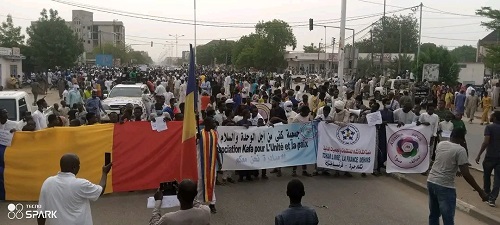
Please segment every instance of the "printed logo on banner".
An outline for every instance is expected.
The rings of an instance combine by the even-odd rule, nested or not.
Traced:
[[[314,140],[317,136],[317,127],[316,129],[313,123],[305,123],[299,130],[300,133],[299,133],[302,138],[306,141],[310,140]]]
[[[396,149],[396,151],[388,151],[388,156],[391,161],[397,166],[401,168],[410,169],[415,167],[421,164],[427,156],[429,149],[427,144],[427,140],[424,135],[420,132],[415,130],[406,129],[402,129],[394,133],[388,140],[388,148]]]
[[[341,143],[345,145],[352,145],[357,143],[360,137],[360,133],[358,128],[355,126],[351,124],[348,125],[343,127],[339,127],[337,130],[337,138],[340,142]]]

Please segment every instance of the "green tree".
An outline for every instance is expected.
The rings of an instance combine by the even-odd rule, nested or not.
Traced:
[[[416,52],[418,45],[418,26],[417,19],[412,15],[401,15],[397,16],[395,15],[392,17],[386,17],[385,24],[385,33],[383,28],[382,19],[381,19],[372,27],[373,44],[371,38],[369,36],[358,42],[356,42],[356,47],[359,48],[359,52],[367,53],[369,52],[380,53],[382,50],[382,44],[384,44],[384,53],[399,53],[399,48],[400,38],[401,36],[401,53],[412,53]]]
[[[464,45],[451,50],[450,52],[458,61],[459,62],[476,62],[476,58],[477,48],[474,47],[469,45]]]
[[[50,9],[49,11],[43,9],[38,20],[27,29],[29,37],[27,44],[32,47],[35,64],[41,69],[53,68],[57,66],[65,68],[74,66],[78,56],[82,54],[84,50],[82,42],[66,24],[64,20],[59,16],[57,10]]]
[[[417,78],[417,80],[421,80],[422,72],[423,68],[423,64],[439,64],[439,82],[444,82],[449,85],[453,85],[456,84],[460,70],[460,68],[457,63],[457,59],[443,46],[437,46],[432,43],[425,43],[421,45],[421,52],[419,62],[414,71],[413,71]]]
[[[132,50],[130,46],[126,46],[125,44],[114,45],[110,43],[106,43],[108,44],[105,44],[100,47],[95,47],[93,50],[93,55],[88,57],[92,58],[96,56],[94,55],[101,54],[108,54],[113,56],[113,59],[120,59],[122,63],[129,63],[131,58],[129,54]]]
[[[410,72],[413,66],[413,61],[411,57],[409,55],[405,54],[401,54],[401,55],[400,59],[398,56],[396,59],[392,60],[390,64],[388,66],[390,73],[393,77],[395,77],[401,74],[407,70]]]
[[[319,53],[319,52],[323,53],[326,52],[322,49],[319,49],[321,48],[315,46],[314,43],[310,43],[312,44],[309,46],[304,45],[303,48],[303,49],[305,53]]]
[[[489,21],[480,23],[481,25],[491,30],[500,32],[500,10],[493,9],[490,7],[480,7],[482,9],[476,10],[476,14],[484,17],[490,20]],[[489,45],[491,46],[484,46],[487,47],[486,54],[484,62],[485,62],[485,66],[491,69],[493,75],[500,73],[500,45]]]
[[[235,45],[235,42],[230,40],[213,40],[208,43],[197,47],[197,63],[203,65],[225,64],[230,65],[232,64],[232,57],[233,49]]]
[[[264,22],[259,22],[256,26],[255,33],[241,37],[239,41],[233,46],[232,55],[232,60],[237,68],[247,68],[251,67],[262,70],[269,71],[276,71],[287,66],[283,55],[286,53],[286,47],[290,46],[294,49],[296,48],[297,42],[292,29],[285,21],[275,19],[275,20]]]
[[[0,27],[0,46],[9,48],[14,47],[19,47],[23,45],[25,36],[21,34],[21,27],[15,27],[13,21],[12,17],[9,13],[7,16],[6,22],[2,22],[1,26]]]
[[[153,64],[153,60],[152,59],[147,52],[135,51],[133,51],[133,50],[129,52],[128,56],[134,63],[135,64]]]

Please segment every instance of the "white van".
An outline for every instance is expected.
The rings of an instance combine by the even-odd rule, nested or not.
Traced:
[[[0,91],[0,108],[6,109],[8,113],[8,119],[14,121],[19,122],[23,119],[23,115],[27,112],[32,112],[32,107],[29,103],[33,102],[30,95],[24,91]]]

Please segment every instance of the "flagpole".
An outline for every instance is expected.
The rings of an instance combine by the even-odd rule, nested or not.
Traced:
[[[196,0],[194,0],[194,52],[193,50],[194,54],[194,62],[196,66],[197,58],[196,52],[197,42],[197,27],[196,10]]]

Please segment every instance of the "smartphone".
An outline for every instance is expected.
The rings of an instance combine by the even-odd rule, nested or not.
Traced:
[[[105,164],[103,165],[109,165],[111,162],[111,153],[109,152],[105,152]]]
[[[177,181],[165,182],[160,183],[160,190],[162,190],[163,194],[163,196],[166,196],[177,195],[177,188],[178,184]]]

